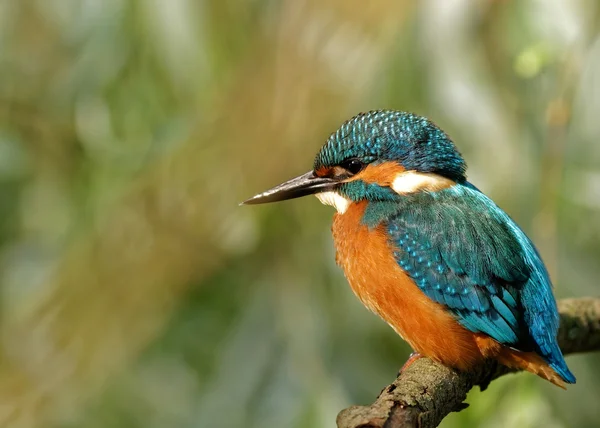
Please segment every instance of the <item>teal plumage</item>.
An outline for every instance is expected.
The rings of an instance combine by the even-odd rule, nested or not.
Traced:
[[[375,162],[394,161],[399,162],[421,172],[439,173],[453,180],[463,180],[466,168],[466,164],[449,137],[427,118],[410,113],[390,110],[378,110],[359,114],[344,123],[337,131],[332,134],[316,156],[314,163],[315,171],[323,166],[337,165],[347,159],[356,158],[366,164]]]
[[[397,262],[427,296],[446,307],[464,327],[475,333],[485,333],[501,343],[523,351],[536,351],[567,383],[575,383],[575,378],[567,367],[556,341],[558,326],[558,314],[547,272],[533,244],[512,220],[486,196],[467,182],[436,192],[425,192],[403,196],[392,204],[371,202],[363,221],[373,227],[381,222],[385,223],[392,245],[398,249],[395,254]]]

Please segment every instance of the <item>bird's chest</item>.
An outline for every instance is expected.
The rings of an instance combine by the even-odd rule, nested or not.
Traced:
[[[406,323],[403,319],[408,313],[410,306],[424,298],[421,292],[415,287],[413,282],[399,267],[394,257],[394,248],[390,245],[384,225],[369,228],[361,222],[366,206],[365,202],[351,205],[345,213],[335,215],[332,229],[336,250],[336,261],[343,270],[353,291],[366,307],[378,314],[390,324],[403,336]]]

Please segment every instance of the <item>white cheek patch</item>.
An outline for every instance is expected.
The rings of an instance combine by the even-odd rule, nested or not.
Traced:
[[[449,187],[453,185],[452,181],[439,175],[431,173],[421,173],[414,171],[407,171],[398,174],[393,181],[391,186],[394,191],[399,194],[405,194],[412,193],[423,190],[438,190]]]
[[[342,196],[336,192],[330,191],[326,192],[318,193],[315,195],[321,203],[332,206],[341,214],[345,213],[349,206],[351,202],[350,200]]]

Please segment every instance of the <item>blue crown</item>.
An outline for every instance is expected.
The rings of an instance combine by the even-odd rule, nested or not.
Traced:
[[[314,168],[335,166],[349,159],[357,159],[364,163],[392,161],[398,162],[407,170],[422,172],[436,173],[456,181],[465,181],[466,164],[450,138],[439,128],[427,118],[410,113],[390,110],[378,110],[359,114],[347,121],[335,132],[328,139],[315,158]]]

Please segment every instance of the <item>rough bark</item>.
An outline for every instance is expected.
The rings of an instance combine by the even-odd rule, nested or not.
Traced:
[[[421,358],[402,372],[394,382],[384,388],[375,402],[368,406],[353,406],[338,413],[337,422],[338,428],[398,428],[413,427],[426,428],[438,426],[442,419],[451,412],[462,410],[468,406],[464,401],[469,390],[477,385],[484,391],[491,381],[512,371],[492,360],[470,372],[460,373],[434,362],[427,358]],[[558,341],[563,353],[567,354],[600,350],[600,298],[580,298],[559,300],[559,308],[561,319]]]

